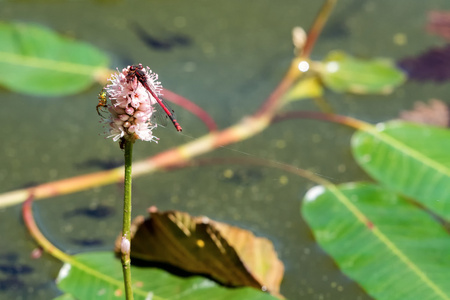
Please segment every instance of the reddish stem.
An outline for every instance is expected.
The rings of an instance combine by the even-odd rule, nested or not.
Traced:
[[[272,117],[277,110],[278,106],[280,106],[282,97],[294,83],[303,73],[300,72],[297,67],[298,65],[298,59],[294,59],[291,64],[290,68],[282,80],[275,89],[265,101],[258,111],[254,115],[255,117],[259,117],[266,114]]]
[[[41,246],[43,250],[47,252],[53,256],[61,260],[66,262],[71,261],[71,258],[60,250],[50,243],[40,231],[34,219],[32,211],[32,203],[34,199],[34,195],[31,193],[23,204],[22,209],[22,213],[25,224],[28,230],[36,242]]]
[[[327,0],[322,7],[317,16],[308,34],[305,46],[301,54],[302,57],[307,58],[311,53],[317,39],[321,33],[324,26],[327,21],[332,10],[337,0]]]
[[[300,78],[302,74],[298,69],[298,63],[308,58],[316,41],[329,17],[330,14],[337,0],[326,0],[315,20],[308,35],[306,43],[303,50],[299,56],[292,62],[289,70],[283,79],[266,101],[264,102],[262,106],[255,115],[257,117],[266,114],[270,117],[282,103],[281,102],[281,96]]]
[[[191,101],[186,98],[171,91],[164,88],[164,98],[175,104],[180,106],[189,111],[200,119],[208,128],[210,132],[217,131],[217,126],[215,122],[209,114],[200,107]]]

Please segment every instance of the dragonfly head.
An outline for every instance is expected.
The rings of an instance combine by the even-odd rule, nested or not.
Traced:
[[[139,81],[146,81],[147,77],[146,72],[142,64],[138,64],[140,65],[133,65],[129,67],[129,72],[127,75],[127,80],[130,81],[134,80],[135,76]]]

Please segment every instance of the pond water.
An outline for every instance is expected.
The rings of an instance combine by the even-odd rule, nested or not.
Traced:
[[[22,21],[44,25],[60,33],[92,44],[110,55],[112,69],[140,62],[158,72],[163,86],[190,99],[210,113],[221,129],[231,125],[255,111],[281,79],[293,56],[291,31],[294,26],[309,27],[320,7],[322,1],[254,1],[183,1],[97,1],[2,1],[1,19],[5,21]],[[281,291],[288,299],[371,299],[358,285],[341,273],[330,257],[318,247],[300,213],[301,199],[313,183],[278,170],[248,165],[226,165],[220,164],[148,175],[135,179],[133,191],[133,215],[143,215],[149,206],[156,205],[160,210],[175,209],[240,226],[272,240],[286,269]],[[120,163],[123,155],[117,145],[101,136],[102,129],[95,109],[100,85],[73,96],[51,98],[27,96],[0,90],[4,105],[0,112],[2,143],[0,150],[0,193],[37,184],[97,171]],[[426,14],[428,10],[450,10],[450,2],[443,0],[416,1],[404,0],[347,0],[339,1],[313,52],[312,58],[319,60],[332,50],[339,49],[360,57],[388,57],[397,59],[418,54],[432,47],[445,44],[442,40],[425,32]],[[340,125],[309,120],[292,120],[274,125],[251,139],[221,148],[207,155],[214,157],[254,157],[311,170],[335,183],[369,179],[354,162],[350,152],[349,142],[353,131]],[[112,185],[35,202],[34,209],[41,230],[57,246],[69,253],[111,249],[121,226],[121,185]],[[0,299],[50,299],[60,294],[54,282],[61,263],[47,254],[34,261],[29,255],[36,245],[23,225],[20,206],[0,209],[0,267]],[[410,109],[414,101],[435,98],[448,100],[449,84],[407,82],[389,96],[356,96],[327,92],[326,97],[336,112],[374,123],[396,118],[402,109]],[[184,134],[178,134],[170,127],[155,131],[161,143],[136,143],[134,160],[140,160],[174,146],[188,142],[206,133],[204,126],[190,114],[175,106]],[[311,100],[291,104],[286,109],[318,110]],[[399,34],[407,39],[401,44],[394,42]]]

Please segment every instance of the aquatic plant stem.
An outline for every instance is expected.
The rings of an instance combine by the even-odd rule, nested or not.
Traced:
[[[326,0],[314,21],[308,34],[306,42],[302,52],[300,54],[301,57],[308,58],[310,55],[317,39],[321,33],[323,28],[329,17],[332,10],[336,4],[337,0]]]
[[[210,132],[217,131],[217,125],[212,117],[204,110],[193,102],[182,96],[168,89],[163,89],[164,98],[177,105],[182,107],[186,110],[190,112],[203,122],[207,127]]]
[[[304,59],[300,58],[294,58],[287,72],[281,81],[260,108],[254,115],[256,117],[264,117],[271,118],[276,112],[283,104],[282,97],[303,74],[298,68],[298,64]]]
[[[131,213],[132,205],[131,201],[132,187],[132,154],[134,141],[125,140],[124,147],[125,166],[124,181],[124,196],[123,219],[122,239],[121,250],[121,257],[125,289],[126,299],[131,300],[133,299],[131,276],[130,242]]]
[[[33,195],[30,195],[23,204],[22,208],[22,212],[25,224],[27,226],[28,230],[32,236],[37,242],[43,250],[62,261],[67,262],[73,264],[74,262],[71,257],[56,247],[48,241],[38,228],[33,216],[32,209],[32,203],[34,199]]]

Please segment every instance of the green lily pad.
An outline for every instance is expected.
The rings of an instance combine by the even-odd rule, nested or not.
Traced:
[[[202,277],[196,276],[185,278],[178,277],[159,269],[131,266],[133,285],[134,300],[144,300],[148,299],[161,300],[181,299],[186,300],[239,300],[243,299],[250,300],[277,300],[274,296],[256,289],[247,287],[243,288],[225,288],[210,280]],[[70,263],[65,263],[60,272],[57,281],[59,288],[77,299],[124,299],[124,295],[121,262],[115,258],[113,252],[95,252],[75,255]]]
[[[388,188],[401,194],[406,195],[419,202],[439,216],[450,221],[450,131],[446,129],[424,125],[395,121],[387,123],[379,124],[371,130],[356,132],[352,139],[352,148],[355,158],[362,168],[383,185]]]
[[[414,204],[376,185],[359,183],[313,188],[306,194],[302,207],[302,214],[312,230],[317,241],[326,252],[331,255],[343,272],[362,286],[375,300],[395,300],[416,299],[421,300],[450,299],[450,287],[448,280],[450,273],[450,239],[448,233],[437,220]]]
[[[404,73],[396,67],[392,61],[388,59],[377,58],[369,60],[364,60],[352,57],[340,51],[332,51],[323,62],[318,64],[316,67],[325,86],[337,92],[346,92],[358,94],[390,94],[394,89],[405,81],[406,77]]]
[[[53,31],[40,26],[21,23],[0,23],[0,84],[13,91],[26,94],[53,96],[67,95],[77,93],[87,88],[106,71],[109,61],[107,55],[91,45],[59,35]]]

